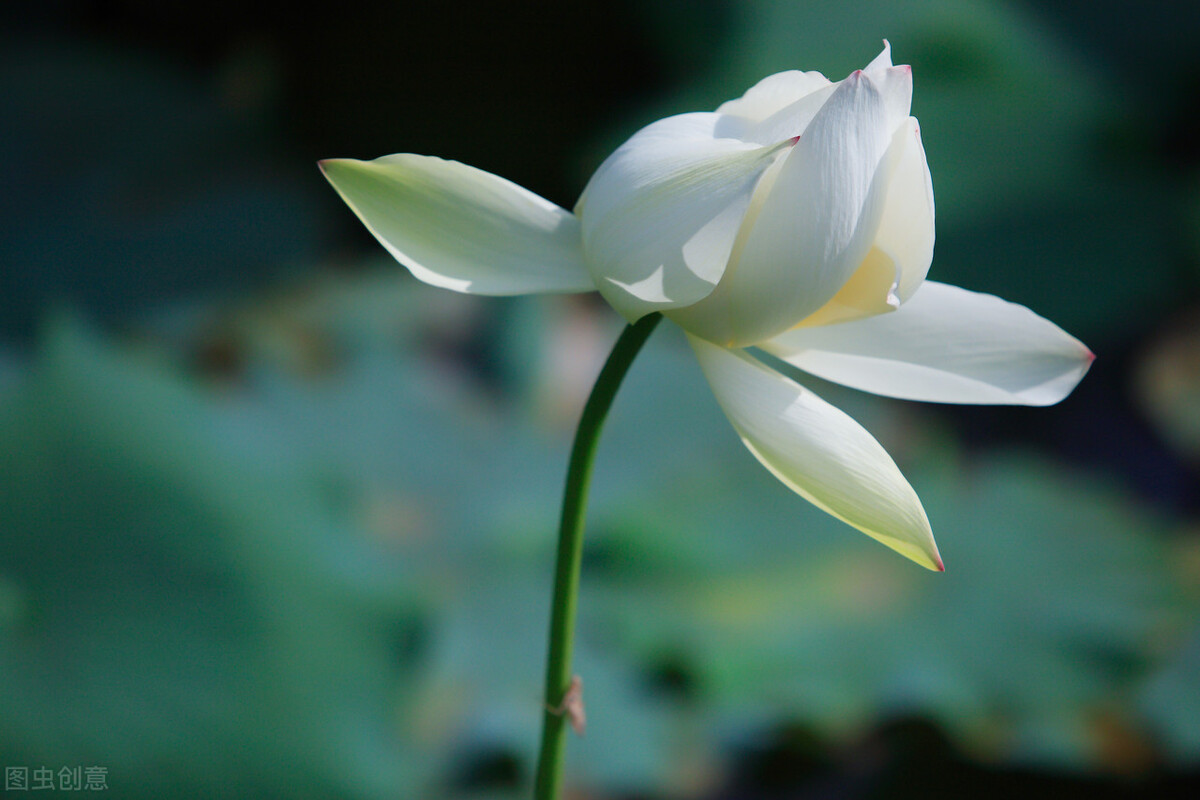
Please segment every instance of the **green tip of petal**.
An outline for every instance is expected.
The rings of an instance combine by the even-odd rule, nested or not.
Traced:
[[[580,224],[576,217],[543,198],[503,178],[454,161],[403,152],[368,161],[335,157],[317,161],[322,174],[378,241],[417,278],[432,286],[479,295],[513,295],[540,292],[584,292],[596,289],[583,258]]]
[[[331,172],[336,172],[343,171],[342,167],[351,167],[354,165],[365,163],[354,159],[342,158],[325,158],[317,161],[317,165],[324,176],[332,181]]]
[[[339,193],[347,203],[354,207],[350,200],[343,192],[339,186],[338,179],[346,171],[345,167],[360,163],[353,159],[339,158],[325,158],[317,161],[317,165],[322,175]]]

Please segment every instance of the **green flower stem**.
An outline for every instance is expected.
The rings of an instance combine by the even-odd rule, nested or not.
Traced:
[[[560,709],[572,678],[571,666],[587,497],[597,444],[604,421],[622,380],[635,357],[661,318],[661,314],[654,313],[625,328],[615,345],[598,377],[583,410],[572,447],[564,492],[553,593],[546,676],[543,730],[535,787],[535,800],[557,800],[561,792],[568,715]]]

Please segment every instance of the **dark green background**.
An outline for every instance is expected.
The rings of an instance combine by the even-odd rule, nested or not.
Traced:
[[[61,1],[0,10],[0,146],[0,764],[107,767],[111,797],[519,797],[531,773],[557,496],[575,410],[619,322],[604,306],[576,298],[472,299],[424,287],[389,260],[318,175],[316,159],[416,151],[456,159],[507,177],[568,208],[605,154],[643,124],[671,113],[712,108],[775,70],[816,69],[836,80],[875,57],[883,37],[914,71],[914,98],[937,194],[938,240],[931,277],[1026,304],[1088,343],[1099,359],[1077,392],[1054,409],[955,408],[884,401],[809,380],[815,390],[851,413],[888,447],[925,502],[949,572],[929,575],[796,499],[756,465],[724,422],[677,333],[663,329],[628,378],[600,451],[589,533],[578,662],[587,686],[590,732],[570,745],[572,782],[593,797],[660,798],[1187,796],[1200,762],[1200,491],[1200,56],[1200,6],[1190,3],[911,0],[907,2],[410,3],[349,0],[331,5]]]

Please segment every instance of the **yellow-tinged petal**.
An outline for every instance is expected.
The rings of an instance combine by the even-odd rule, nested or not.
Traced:
[[[820,508],[929,569],[942,571],[942,563],[920,500],[883,447],[853,419],[808,390],[741,351],[723,348],[693,336],[688,337],[720,405],[749,450],[784,484]]]
[[[893,311],[899,307],[899,300],[895,292],[897,281],[897,268],[895,262],[877,247],[872,247],[866,257],[852,276],[826,304],[799,323],[797,327],[823,326],[850,321]]]
[[[593,291],[595,287],[583,261],[580,223],[573,214],[510,181],[458,162],[411,154],[396,154],[369,161],[331,159],[320,162],[324,175],[379,242],[420,280],[439,287],[472,294],[507,295],[543,292],[560,293]]]
[[[887,185],[882,214],[873,244],[896,264],[897,282],[895,293],[900,303],[907,301],[924,281],[932,262],[935,237],[935,217],[932,181],[921,139],[919,125],[915,118],[909,117],[895,132],[889,154],[893,166]]]
[[[671,316],[687,330],[711,341],[731,346],[748,346],[779,334],[820,309],[851,279],[871,250],[884,208],[886,181],[876,180],[878,173],[891,174],[884,163],[896,129],[905,121],[911,96],[911,73],[905,66],[857,72],[838,84],[777,171],[765,176],[737,242],[728,268],[715,291],[703,300]]]
[[[798,324],[802,327],[823,326],[891,312],[911,296],[927,275],[932,260],[934,240],[934,211],[932,186],[916,119],[909,117],[896,131],[873,180],[867,205],[871,207],[880,197],[882,206],[873,244],[860,266],[834,297],[817,311]]]

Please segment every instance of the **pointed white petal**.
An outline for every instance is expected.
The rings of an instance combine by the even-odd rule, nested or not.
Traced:
[[[891,57],[890,44],[884,39],[884,50],[862,71],[878,85],[885,100],[889,130],[894,130],[910,113],[912,94],[912,84],[911,67],[907,65],[893,66]]]
[[[942,563],[919,499],[882,446],[850,417],[791,380],[739,350],[728,350],[690,335],[689,339],[718,401],[746,446],[776,477],[807,500],[929,569],[942,570]]]
[[[1083,377],[1093,360],[1091,352],[1079,341],[1025,307],[994,297],[927,280],[898,311],[845,324],[791,330],[759,347],[820,378],[878,394],[907,399],[950,403],[1048,405],[1061,401]]]
[[[583,262],[579,222],[571,213],[505,179],[461,163],[412,154],[396,154],[365,162],[351,159],[331,159],[320,162],[323,173],[345,201],[384,247],[419,279],[433,285],[461,292],[489,295],[508,295],[538,292],[582,292],[596,289]]]
[[[783,332],[819,309],[841,289],[862,264],[870,250],[883,210],[886,193],[875,179],[896,129],[907,117],[907,104],[911,96],[911,73],[904,67],[869,73],[857,72],[840,83],[787,156],[756,216],[749,215],[721,284],[705,301],[686,311],[688,319],[679,323],[709,340],[737,346],[750,345]],[[894,118],[899,107],[905,108],[905,117]]]
[[[719,115],[694,112],[661,120],[639,131],[603,163],[587,186],[576,209],[582,220],[584,251],[596,285],[608,301],[631,322],[650,312],[692,304],[709,294],[723,274],[739,228],[759,176],[791,142],[765,146],[713,136]]]
[[[864,71],[869,72],[886,70],[893,67],[891,56],[890,43],[885,38],[883,42],[884,47],[880,54],[865,67]]]
[[[790,71],[768,76],[753,87],[742,97],[723,104],[716,110],[727,117],[717,126],[718,134],[766,144],[802,134],[820,109],[839,86],[817,72]],[[892,108],[890,121],[893,125],[907,115],[911,97],[911,81],[904,85],[909,68],[905,66],[893,74],[889,43],[884,39],[884,49],[863,71],[882,85],[895,80],[898,91],[888,91],[888,100]]]
[[[932,186],[916,119],[910,117],[898,127],[873,181],[867,203],[868,207],[881,202],[881,211],[875,239],[863,262],[851,277],[825,305],[800,323],[800,327],[813,327],[845,322],[892,311],[909,298],[925,278],[932,261],[935,231]]]

